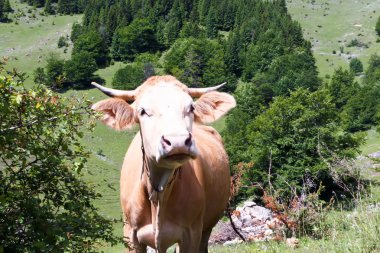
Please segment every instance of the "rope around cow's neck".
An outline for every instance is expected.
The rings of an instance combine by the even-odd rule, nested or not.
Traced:
[[[142,180],[142,177],[145,170],[147,175],[147,176],[152,189],[152,190],[149,194],[149,200],[155,203],[157,203],[158,199],[157,198],[158,193],[163,192],[166,187],[167,186],[168,186],[175,180],[176,176],[180,170],[181,167],[174,169],[174,173],[167,183],[160,189],[156,189],[152,181],[151,172],[147,162],[147,158],[145,152],[142,130],[140,129],[141,144],[142,156],[142,164],[140,180]]]

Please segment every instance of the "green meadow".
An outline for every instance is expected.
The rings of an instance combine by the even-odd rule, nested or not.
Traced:
[[[334,70],[339,67],[348,68],[350,58],[359,58],[366,68],[369,57],[380,50],[380,43],[377,42],[377,36],[375,32],[375,26],[377,19],[380,14],[380,2],[376,1],[334,0],[335,1],[321,0],[314,1],[306,0],[287,0],[288,9],[293,19],[298,21],[301,25],[303,29],[304,38],[310,41],[312,45],[316,61],[321,77],[332,74]],[[349,43],[355,39],[367,45],[363,47],[348,47]]]

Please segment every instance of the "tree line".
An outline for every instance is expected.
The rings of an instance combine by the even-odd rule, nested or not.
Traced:
[[[74,44],[71,60],[59,63],[60,71],[46,69],[47,82],[51,83],[62,75],[70,83],[82,82],[88,84],[93,72],[98,68],[107,66],[114,61],[125,61],[128,65],[116,72],[111,85],[120,89],[133,89],[149,76],[155,74],[172,74],[191,87],[202,87],[229,81],[225,91],[234,92],[239,105],[226,120],[226,129],[223,133],[233,169],[240,163],[256,165],[244,173],[243,180],[247,186],[259,182],[265,187],[271,184],[282,189],[288,184],[300,187],[307,180],[315,182],[314,191],[321,182],[325,187],[325,193],[337,191],[339,187],[330,174],[328,160],[334,158],[354,158],[359,152],[359,147],[364,141],[363,135],[357,133],[377,124],[379,107],[376,97],[378,90],[377,82],[378,56],[374,55],[371,59],[362,85],[355,81],[354,75],[362,70],[362,63],[356,59],[351,61],[351,72],[339,68],[328,82],[324,82],[319,78],[310,43],[303,38],[301,26],[291,19],[284,0],[265,1],[255,0],[195,0],[191,1],[167,0],[156,1],[140,0],[117,0],[113,1],[91,0],[84,11],[83,23],[74,23],[70,39]],[[243,188],[239,197],[244,198],[258,193],[259,189]],[[351,182],[353,178],[347,177],[344,181]],[[271,176],[267,175],[270,166]]]
[[[133,89],[149,76],[155,74],[172,74],[191,87],[202,87],[228,81],[225,91],[234,92],[238,100],[238,106],[226,120],[225,141],[234,168],[240,163],[255,164],[254,169],[247,171],[243,178],[247,185],[260,181],[265,187],[269,183],[281,188],[288,184],[301,186],[306,179],[323,183],[326,187],[325,193],[339,190],[330,173],[328,161],[331,157],[354,158],[359,152],[359,147],[364,141],[363,135],[357,133],[378,124],[379,105],[376,98],[378,92],[378,55],[372,56],[361,85],[355,80],[354,75],[364,70],[360,60],[354,58],[350,63],[351,72],[338,68],[328,82],[319,79],[310,43],[304,39],[300,25],[291,19],[284,0],[265,1],[253,0],[207,0],[179,1],[117,0],[113,1],[91,0],[84,11],[83,23],[74,23],[71,36],[74,46],[71,59],[65,63],[61,60],[60,71],[40,72],[48,77],[46,82],[52,82],[63,75],[70,84],[80,82],[88,84],[93,72],[98,68],[107,66],[114,61],[125,61],[128,65],[116,72],[111,85],[120,89]],[[253,193],[242,189],[241,196],[246,197]],[[274,175],[267,178],[268,166]],[[306,117],[302,122],[299,117]],[[348,182],[352,178],[344,178]]]

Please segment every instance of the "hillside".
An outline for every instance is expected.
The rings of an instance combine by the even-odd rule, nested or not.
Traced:
[[[11,23],[0,23],[0,30],[1,34],[0,41],[0,55],[9,59],[7,68],[15,68],[26,73],[29,77],[28,82],[32,82],[32,74],[36,67],[45,65],[47,56],[53,52],[58,54],[62,57],[67,59],[70,57],[71,47],[64,53],[64,48],[58,49],[57,43],[60,36],[70,36],[72,24],[75,22],[81,21],[82,15],[69,15],[65,16],[59,15],[54,16],[52,15],[46,16],[41,15],[42,10],[31,7],[16,0],[13,0],[11,5],[15,12],[10,14],[10,18],[15,21]]]
[[[366,68],[370,55],[380,52],[380,43],[376,42],[377,38],[375,31],[375,25],[379,14],[380,6],[380,2],[376,1],[358,1],[354,0],[334,1],[287,0],[288,9],[293,19],[297,20],[302,25],[304,37],[312,43],[312,48],[321,77],[332,74],[334,70],[340,66],[348,68],[350,58],[359,58],[363,63]],[[348,47],[349,43],[356,39],[364,45],[358,46]],[[335,50],[335,55],[332,50]]]
[[[298,21],[301,25],[304,37],[312,43],[312,50],[320,77],[331,76],[337,67],[342,66],[348,68],[349,59],[356,57],[360,59],[366,68],[370,55],[380,50],[380,43],[376,43],[377,38],[374,29],[375,23],[379,14],[375,11],[380,9],[380,3],[376,1],[327,1],[287,0],[287,8],[293,19]],[[51,52],[57,53],[64,59],[69,59],[73,47],[72,43],[66,48],[58,48],[57,44],[59,36],[69,36],[73,22],[81,21],[83,15],[67,15],[45,16],[41,15],[41,9],[36,9],[25,4],[20,4],[18,0],[14,0],[10,2],[16,11],[12,17],[16,17],[20,12],[26,15],[15,19],[18,23],[0,23],[0,55],[9,59],[7,69],[16,68],[28,74],[27,84],[32,85],[32,74],[35,69],[46,65],[46,59]],[[121,214],[119,199],[119,173],[123,160],[124,154],[133,135],[137,132],[137,127],[128,132],[117,132],[98,123],[94,132],[86,134],[82,141],[92,154],[84,170],[84,177],[89,184],[93,185],[102,196],[96,203],[103,215],[120,220]],[[274,252],[283,252],[288,249],[282,246],[259,244],[259,246],[244,245],[239,248],[213,248],[211,252],[246,252],[270,250]],[[97,70],[95,74],[104,79],[108,87],[115,72],[127,64],[117,61],[113,65]],[[372,129],[369,132],[367,145],[360,147],[365,155],[380,150],[379,134]],[[95,89],[83,89],[79,90],[69,89],[63,96],[78,95],[85,95],[96,102],[106,97]],[[299,252],[312,249],[312,252],[320,252],[322,241],[315,242],[311,239],[305,239]],[[333,213],[329,218],[329,222],[336,225],[333,221],[336,217],[342,220],[351,213]],[[358,235],[354,233],[343,234],[343,229],[339,226],[338,233],[343,242],[349,241],[350,236]],[[350,47],[346,45],[355,39],[364,43],[369,47]],[[115,226],[115,234],[122,235],[122,225],[119,221]],[[104,252],[120,252],[122,246],[120,245],[112,249],[106,248]],[[225,128],[225,118],[215,125],[220,130]],[[379,189],[375,188],[374,195],[378,194]],[[166,53],[159,59],[162,63]],[[228,37],[229,32],[222,32]],[[375,218],[372,222],[378,222]],[[332,249],[327,246],[326,250]]]

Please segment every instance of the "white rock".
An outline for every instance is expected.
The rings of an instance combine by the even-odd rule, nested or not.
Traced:
[[[236,239],[230,241],[226,241],[223,245],[224,246],[234,245],[239,244],[243,242],[241,239],[237,238],[234,238]]]
[[[371,158],[380,158],[380,151],[378,151],[374,153],[367,155]]]
[[[256,218],[254,219],[266,220],[270,218],[271,216],[271,211],[269,209],[259,206],[253,206],[255,207],[251,207],[247,210],[245,210],[250,216]]]
[[[273,230],[269,229],[267,229],[264,233],[265,236],[271,236],[273,234]]]
[[[256,206],[256,203],[252,201],[248,201],[244,202],[243,208],[244,207],[251,207]]]
[[[240,221],[241,219],[241,222],[245,225],[249,224],[252,220],[251,216],[249,215],[245,215],[243,216],[242,214]]]
[[[255,232],[257,229],[254,227],[244,227],[246,228],[242,228],[242,232],[243,231],[247,233]]]
[[[291,237],[293,238],[288,238],[286,239],[286,243],[289,247],[294,248],[300,247],[299,246],[299,240],[297,238]]]
[[[240,228],[240,226],[241,228],[243,224],[242,223],[237,217],[233,216],[232,215],[232,220],[236,227]]]

